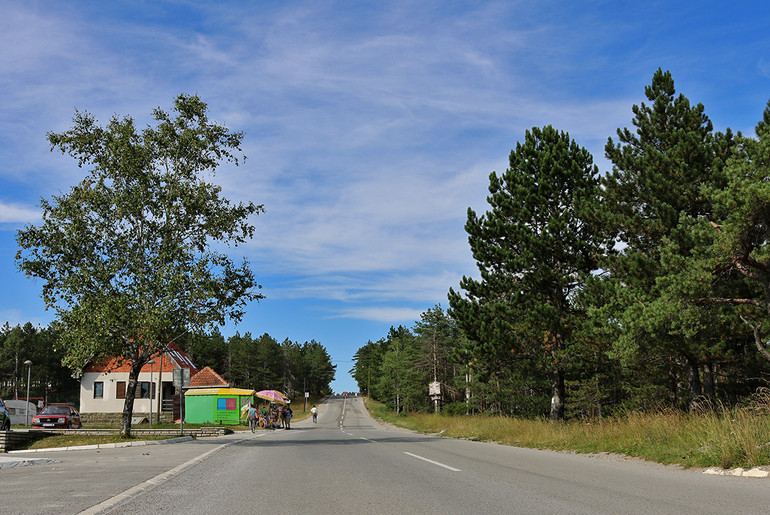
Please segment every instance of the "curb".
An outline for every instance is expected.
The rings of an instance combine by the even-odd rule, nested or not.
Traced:
[[[131,442],[124,442],[75,446],[49,448],[25,450],[16,450],[8,451],[7,454],[24,453],[53,452],[63,451],[86,450],[131,447],[136,447],[150,445],[159,445],[183,442],[193,440],[193,436],[185,436],[164,440],[143,441]]]

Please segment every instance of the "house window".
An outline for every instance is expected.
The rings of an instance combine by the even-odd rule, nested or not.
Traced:
[[[137,398],[150,398],[150,386],[152,386],[152,394],[151,398],[155,399],[156,387],[154,382],[152,383],[145,381],[139,383],[137,393]]]
[[[118,381],[116,384],[116,398],[119,399],[125,399],[126,389],[126,382],[124,381]]]
[[[96,399],[97,398],[103,398],[103,389],[104,383],[100,381],[94,383],[93,397]]]

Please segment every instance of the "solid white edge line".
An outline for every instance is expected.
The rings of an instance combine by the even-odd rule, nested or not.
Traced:
[[[247,440],[245,439],[239,439],[223,444],[176,467],[172,469],[157,475],[131,488],[83,511],[78,515],[94,515],[102,513],[112,509],[136,495],[144,491],[149,490],[168,479],[203,461],[215,453],[233,444]]]
[[[461,470],[439,462],[408,452],[404,451],[404,454],[411,456],[430,463],[447,469],[456,472],[462,471]]]

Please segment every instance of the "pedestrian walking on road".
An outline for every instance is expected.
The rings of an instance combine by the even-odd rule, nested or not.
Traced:
[[[312,419],[313,423],[317,423],[317,411],[318,411],[315,405],[311,408]]]
[[[248,416],[249,426],[252,433],[254,433],[257,425],[257,409],[254,405],[250,405],[248,411]]]

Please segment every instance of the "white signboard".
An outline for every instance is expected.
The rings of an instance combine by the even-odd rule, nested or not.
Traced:
[[[180,387],[189,386],[190,382],[190,368],[183,368],[181,369],[174,369],[172,377],[173,382],[173,386]]]
[[[436,381],[429,384],[429,395],[433,396],[436,395],[441,395],[441,383],[437,381]]]

